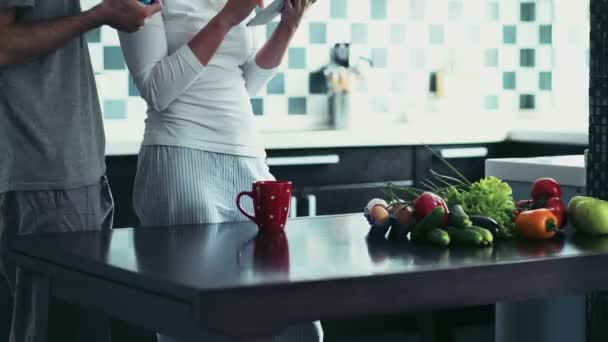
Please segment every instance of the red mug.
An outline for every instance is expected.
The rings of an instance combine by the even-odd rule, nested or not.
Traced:
[[[289,213],[291,200],[292,188],[292,183],[288,181],[260,181],[253,184],[251,192],[240,192],[236,200],[238,208],[242,214],[258,225],[259,229],[263,231],[274,232],[281,232],[285,227]],[[241,206],[241,197],[248,196],[252,198],[255,212],[253,216],[247,213]]]

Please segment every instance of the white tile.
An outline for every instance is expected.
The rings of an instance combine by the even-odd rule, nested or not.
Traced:
[[[539,24],[552,24],[554,16],[552,1],[550,0],[537,0],[536,5],[536,22]],[[569,0],[565,0],[570,2],[575,3],[577,8],[583,8],[580,2]],[[566,15],[567,17],[573,14],[567,12]]]
[[[328,64],[330,60],[330,47],[326,45],[317,46],[315,45],[309,45],[306,50],[307,56],[307,61],[308,69],[312,71],[318,70]]]
[[[427,66],[432,70],[436,70],[448,67],[449,62],[449,58],[448,51],[445,47],[440,47],[432,46],[427,49]]]
[[[296,32],[293,38],[290,46],[295,47],[305,47],[309,46],[310,40],[309,36],[310,32],[308,28],[308,25],[303,25],[301,24],[299,29]]]
[[[499,110],[506,112],[515,112],[519,111],[519,93],[510,91],[512,92],[504,92],[500,93],[499,98]]]
[[[548,70],[552,69],[553,65],[553,50],[551,46],[541,46],[536,48],[536,68],[543,70]]]
[[[503,0],[499,2],[500,6],[499,10],[500,16],[500,22],[504,24],[517,24],[520,20],[520,1],[510,0]]]
[[[412,22],[407,25],[406,34],[406,44],[408,47],[423,48],[429,46],[429,25],[425,23],[416,22]]]
[[[387,95],[390,91],[390,77],[389,72],[381,71],[372,69],[370,73],[368,74],[367,79],[367,86],[370,94],[377,95]]]
[[[291,96],[304,96],[308,95],[309,89],[309,72],[302,70],[291,70],[285,74],[286,91],[286,95]]]
[[[147,108],[147,104],[142,98],[138,97],[130,97],[127,101],[127,111],[129,120],[134,120],[138,124],[143,125],[146,117]]]
[[[103,26],[101,29],[101,43],[105,46],[116,46],[120,45],[120,40],[119,42],[118,34],[116,30],[108,26]]]
[[[524,46],[535,46],[539,44],[539,26],[535,23],[521,23],[517,25],[517,44]]]
[[[480,36],[480,42],[483,46],[496,48],[497,47],[502,46],[503,32],[503,25],[492,22],[481,25]]]
[[[390,39],[390,26],[384,21],[382,22],[373,22],[368,25],[368,35],[369,45],[373,47],[385,47],[389,45]]]
[[[128,73],[125,71],[120,71],[108,70],[103,73],[97,77],[97,85],[101,100],[102,99],[124,99],[128,98]]]
[[[519,69],[520,61],[520,52],[518,47],[514,46],[503,46],[499,52],[499,61],[500,69],[505,70],[515,70]]]
[[[538,92],[540,93],[536,93],[536,108],[538,111],[545,112],[551,111],[554,107],[554,97],[553,93],[549,92]]]
[[[410,9],[409,2],[405,0],[388,0],[387,3],[388,17],[392,22],[405,23],[406,19],[410,18]]]
[[[448,0],[433,0],[429,1],[427,0],[427,11],[426,22],[434,24],[445,24],[448,20]]]
[[[538,91],[538,71],[535,69],[526,68],[522,68],[516,72],[516,88],[518,92],[523,93],[534,93]]]
[[[84,11],[89,9],[95,6],[100,3],[101,3],[101,0],[80,0],[82,10]]]
[[[327,116],[328,112],[328,99],[326,95],[309,95],[307,98],[307,108],[310,115]]]
[[[463,0],[463,22],[468,24],[479,23],[485,22],[487,16],[486,12],[487,8],[486,0]]]
[[[371,17],[371,2],[368,0],[348,0],[348,20],[352,22],[353,21],[361,22],[362,21],[369,21]]]
[[[408,57],[409,59],[408,49],[405,47],[394,47],[388,50],[388,65],[391,71],[403,71],[407,70],[409,64]]]
[[[280,95],[269,95],[264,98],[264,115],[270,115],[274,117],[287,116],[288,114],[288,110],[287,97]]]
[[[327,27],[328,43],[332,44],[336,43],[351,42],[351,27],[350,22],[342,21],[332,21],[328,23]]]
[[[94,73],[99,73],[103,72],[104,67],[103,66],[103,49],[101,44],[99,43],[89,43],[88,46],[91,59],[92,66]]]
[[[321,21],[325,22],[329,20],[330,8],[330,1],[317,1],[308,11],[306,15],[306,20],[315,21]]]

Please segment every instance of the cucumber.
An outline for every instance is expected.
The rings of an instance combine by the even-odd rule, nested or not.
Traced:
[[[453,227],[449,227],[446,229],[452,241],[455,243],[470,245],[475,245],[480,246],[484,245],[484,239],[482,235],[478,232],[472,229],[464,229]]]
[[[425,236],[427,232],[434,228],[440,227],[445,217],[445,211],[443,207],[436,207],[433,211],[415,225],[412,231],[411,236],[414,241],[419,239]]]
[[[471,226],[472,225],[471,221],[461,205],[457,204],[458,205],[454,205],[451,209],[450,224],[458,228],[466,228]]]
[[[490,244],[492,244],[494,239],[492,233],[488,230],[484,228],[475,226],[472,226],[468,228],[478,232],[478,233],[482,235],[483,239]]]
[[[435,244],[441,246],[448,246],[450,243],[450,239],[449,235],[445,230],[438,228],[434,228],[427,232],[426,237],[426,238],[430,243]]]

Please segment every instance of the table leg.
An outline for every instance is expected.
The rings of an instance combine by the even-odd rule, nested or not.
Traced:
[[[417,324],[421,342],[453,342],[454,340],[453,328],[448,317],[440,312],[429,312],[416,315]]]
[[[49,277],[38,273],[35,273],[25,269],[19,269],[17,275],[16,289],[15,294],[12,326],[11,333],[16,341],[25,341],[31,335],[35,336],[34,342],[48,342],[48,327],[50,302],[51,298],[50,283]]]

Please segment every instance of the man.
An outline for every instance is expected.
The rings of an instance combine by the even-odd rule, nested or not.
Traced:
[[[113,202],[105,176],[103,123],[93,74],[84,33],[102,25],[109,25],[119,30],[134,32],[144,25],[146,19],[161,9],[160,1],[147,7],[134,0],[106,0],[89,11],[81,12],[79,0],[0,0],[0,282],[4,282],[1,287],[15,291],[12,328],[10,341],[21,342],[37,340],[37,323],[32,317],[36,307],[36,298],[31,296],[37,285],[36,281],[17,271],[6,259],[11,240],[18,235],[51,232],[110,229],[112,224]],[[108,341],[107,320],[88,312],[82,312],[64,303],[52,302],[50,311],[49,341]]]

